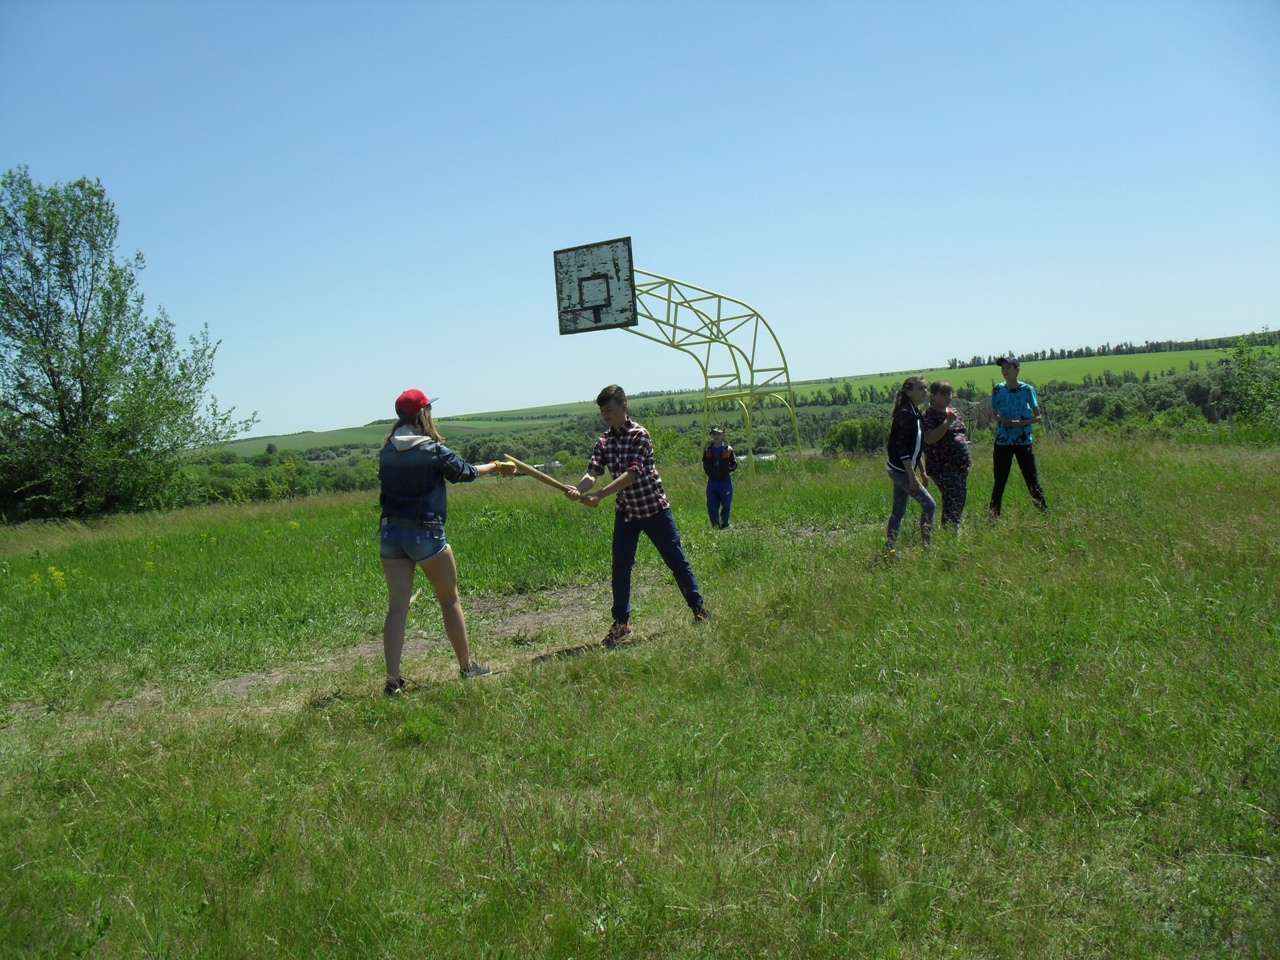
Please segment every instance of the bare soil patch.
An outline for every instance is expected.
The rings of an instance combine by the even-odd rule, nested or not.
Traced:
[[[500,671],[575,655],[599,646],[609,621],[610,587],[607,580],[591,584],[545,590],[534,593],[464,599],[471,645],[476,659]],[[333,650],[330,658],[316,663],[285,665],[224,678],[211,683],[207,692],[218,698],[240,698],[308,678],[321,678],[350,669],[354,664],[382,659],[382,641],[372,640]],[[424,590],[412,606],[403,655],[407,676],[413,676],[416,687],[457,677],[455,660],[430,655],[450,649],[429,591]],[[163,689],[149,685],[133,696],[104,702],[99,709],[107,714],[132,715],[162,708],[167,700]],[[642,598],[655,588],[673,593],[673,602],[681,602],[667,572],[646,574],[637,569],[633,585],[633,600]],[[0,728],[53,713],[44,703],[9,703],[0,719]],[[426,630],[418,624],[429,620]]]
[[[607,626],[610,590],[607,582],[495,597],[468,598],[464,602],[471,642],[476,659],[504,670],[520,663],[547,659],[547,647],[590,647],[589,638],[599,639]],[[336,651],[331,659],[319,663],[284,666],[218,680],[209,687],[214,696],[242,697],[301,677],[322,675],[346,670],[358,662],[378,660],[383,656],[381,640],[373,640]],[[433,609],[435,600],[424,590],[411,610],[402,660],[424,682],[456,676],[456,666],[452,658],[435,669],[414,662],[435,651],[450,648]],[[413,624],[429,618],[436,621],[427,631]],[[637,596],[648,591],[648,584],[636,583],[634,592]]]

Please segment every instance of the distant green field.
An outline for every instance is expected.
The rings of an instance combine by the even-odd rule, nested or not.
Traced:
[[[1221,349],[1209,349],[1137,354],[1099,356],[1058,360],[1028,361],[1022,365],[1021,378],[1036,385],[1054,381],[1081,383],[1086,375],[1098,377],[1107,371],[1118,375],[1128,370],[1140,377],[1149,372],[1153,376],[1166,373],[1171,369],[1186,370],[1190,363],[1203,364],[1215,362],[1228,352]],[[981,389],[993,385],[1002,379],[996,366],[991,366],[950,369],[945,367],[862,375],[825,381],[804,381],[792,385],[797,395],[807,397],[826,389],[829,385],[849,382],[855,387],[874,386],[878,389],[897,387],[905,377],[919,374],[928,380],[946,379],[959,386],[971,380]]]
[[[452,422],[468,422],[473,420],[496,419],[517,419],[571,417],[595,412],[596,408],[593,400],[584,400],[575,402],[536,407],[463,415],[445,418]]]
[[[268,444],[274,443],[279,449],[303,450],[315,447],[325,447],[346,445],[356,447],[380,445],[389,427],[384,423],[371,423],[363,426],[344,428],[328,431],[306,431],[292,434],[263,436],[234,441],[226,445],[226,448],[242,456],[252,456],[264,452]]]
[[[368,448],[381,446],[390,427],[388,422],[322,432],[309,431],[281,436],[266,436],[233,441],[225,447],[241,456],[253,456],[264,452],[268,444],[274,443],[279,450],[299,450],[343,446]],[[527,429],[533,426],[548,426],[556,424],[556,419],[499,420],[463,418],[441,418],[436,421],[446,440],[477,433],[493,434]],[[584,406],[584,412],[594,412],[594,405]]]
[[[1189,364],[1212,364],[1227,353],[1220,348],[1025,362],[1021,376],[1035,385],[1056,381],[1082,383],[1086,375],[1098,377],[1107,371],[1117,375],[1129,370],[1138,376],[1168,373],[1169,369],[1186,370]],[[501,433],[553,426],[558,422],[596,414],[595,405],[590,399],[578,402],[439,418],[440,429],[447,437],[463,437],[470,433]],[[887,372],[792,382],[797,397],[806,399],[827,391],[828,387],[851,383],[854,389],[873,386],[879,391],[898,386],[907,375],[919,374],[930,380],[941,378],[960,386],[971,380],[980,389],[986,389],[1001,379],[996,366],[953,369],[942,367],[920,370]],[[270,442],[280,449],[298,450],[337,446],[372,447],[381,445],[389,426],[386,421],[328,431],[307,431],[289,435],[256,437],[232,442],[226,447],[243,457],[263,453]],[[677,400],[696,401],[702,396],[700,388],[663,395]],[[639,410],[662,398],[641,396],[632,403]],[[687,420],[687,414],[663,420]]]

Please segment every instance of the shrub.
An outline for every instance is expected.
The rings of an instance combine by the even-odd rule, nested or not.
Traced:
[[[824,454],[833,455],[844,453],[872,453],[882,449],[885,439],[884,427],[877,418],[859,418],[841,422],[828,430],[823,446]]]

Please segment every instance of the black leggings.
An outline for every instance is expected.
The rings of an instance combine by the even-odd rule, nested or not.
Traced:
[[[995,445],[993,459],[993,485],[990,503],[990,510],[993,515],[1000,515],[1002,497],[1011,469],[1013,459],[1016,458],[1030,495],[1037,507],[1042,510],[1047,509],[1047,503],[1039,481],[1037,466],[1034,451],[1031,444],[1023,445]]]

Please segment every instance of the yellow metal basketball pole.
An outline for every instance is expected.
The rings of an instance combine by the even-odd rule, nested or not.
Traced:
[[[657,336],[634,327],[625,328],[630,333],[684,352],[695,360],[703,375],[703,428],[706,432],[714,406],[725,401],[735,401],[742,410],[750,469],[754,470],[752,411],[758,407],[765,422],[763,400],[772,397],[782,403],[790,416],[797,454],[803,456],[794,396],[782,347],[770,326],[757,311],[742,302],[684,282],[635,269],[636,312],[657,326]]]
[[[703,428],[707,427],[716,405],[726,402],[736,403],[742,413],[751,471],[755,468],[753,419],[758,408],[762,422],[769,425],[763,402],[774,397],[789,411],[798,456],[803,456],[794,396],[782,347],[772,329],[760,314],[745,303],[681,281],[634,269],[630,236],[562,249],[554,252],[559,323],[561,335],[621,327],[638,336],[683,352],[694,359],[703,375]],[[650,321],[657,330],[648,333],[637,328],[641,317]]]

